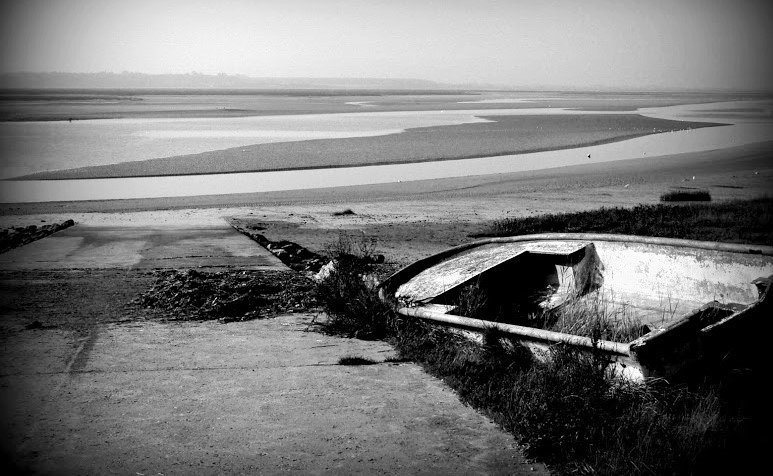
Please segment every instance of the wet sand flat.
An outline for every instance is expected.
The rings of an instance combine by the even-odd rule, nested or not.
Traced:
[[[105,90],[0,92],[0,121],[55,121],[127,118],[207,118],[263,116],[271,115],[337,113],[365,111],[409,111],[470,109],[471,104],[480,109],[566,107],[590,110],[634,110],[641,107],[658,107],[682,104],[723,101],[756,96],[733,93],[669,93],[527,92],[431,91],[388,90],[355,91],[333,90],[184,90],[174,94],[167,90]]]
[[[401,133],[366,137],[310,140],[251,145],[180,156],[36,173],[17,178],[27,180],[74,179],[204,174],[290,170],[422,162],[496,156],[596,145],[657,133],[698,128],[718,125],[714,123],[677,121],[652,118],[634,114],[568,114],[564,115],[480,116],[486,122],[414,128]]]
[[[761,98],[755,95],[679,93],[590,93],[391,91],[362,91],[358,94],[342,91],[183,91],[173,95],[169,91],[107,90],[0,92],[0,178],[10,178],[36,173],[135,161],[142,165],[120,174],[205,173],[185,170],[191,165],[208,171],[265,170],[327,165],[321,159],[331,163],[330,153],[296,165],[297,158],[270,148],[245,151],[238,148],[265,143],[396,134],[407,129],[457,125],[486,121],[479,116],[518,114],[593,114],[621,111],[634,114],[636,109]],[[507,124],[503,118],[496,127],[452,130],[420,130],[423,134],[372,142],[371,148],[396,147],[409,153],[408,161],[435,160],[443,153],[424,150],[418,141],[441,141],[440,148],[453,157],[547,149],[602,142],[653,132],[623,119],[619,125],[560,123],[555,118],[546,124]],[[346,142],[336,142],[340,150],[332,165],[406,160],[371,156],[370,150],[355,156]],[[504,125],[520,141],[514,146],[497,131]],[[174,158],[177,162],[145,164],[141,161]],[[670,123],[651,124],[659,130],[672,130]],[[474,132],[482,136],[473,140],[466,137]],[[300,147],[300,154],[307,154],[309,147]],[[707,122],[726,123],[721,117]],[[145,172],[135,171],[142,167],[154,168]],[[221,159],[231,164],[213,164]],[[455,150],[460,143],[464,151]]]

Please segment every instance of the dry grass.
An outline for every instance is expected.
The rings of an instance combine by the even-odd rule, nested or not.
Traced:
[[[711,196],[708,190],[679,190],[667,192],[660,196],[660,201],[665,202],[703,201],[711,201]]]
[[[618,303],[597,291],[591,295],[578,299],[571,300],[556,310],[537,317],[534,321],[541,323],[540,327],[553,331],[617,342],[628,343],[650,332],[634,314],[632,309],[624,303]]]
[[[355,240],[345,234],[339,234],[339,241],[329,246],[328,253],[336,265],[326,279],[317,284],[316,297],[328,316],[327,330],[334,333],[366,339],[377,339],[387,337],[393,324],[394,308],[380,299],[369,277],[376,271],[375,239],[365,237]]]
[[[631,208],[603,208],[591,211],[560,214],[550,214],[533,217],[507,219],[496,221],[491,228],[477,236],[509,236],[553,232],[586,232],[609,233],[742,243],[773,245],[773,198],[766,197],[756,199],[702,204],[692,203],[677,205],[666,204],[650,205],[641,205]]]

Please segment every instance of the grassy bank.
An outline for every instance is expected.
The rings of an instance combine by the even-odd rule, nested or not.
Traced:
[[[765,197],[760,199],[717,203],[700,203],[641,205],[631,208],[604,208],[597,210],[576,213],[543,215],[534,217],[505,219],[498,221],[477,236],[507,236],[554,232],[590,232],[624,234],[741,243],[773,245],[773,198]]]
[[[367,253],[351,253],[351,246],[341,254],[343,264],[320,287],[320,298],[331,319],[331,329],[340,333],[386,339],[394,344],[401,359],[414,361],[455,390],[461,399],[498,423],[527,448],[527,455],[548,464],[557,474],[712,474],[753,469],[769,439],[763,435],[762,410],[756,395],[762,395],[762,367],[733,354],[693,381],[676,383],[652,382],[646,385],[622,381],[610,372],[602,355],[580,356],[558,345],[552,349],[552,359],[538,363],[519,344],[493,332],[486,333],[483,346],[418,321],[400,317],[376,297],[376,293],[361,276],[373,271]],[[657,205],[497,221],[490,233],[498,235],[550,232],[600,232],[771,244],[771,198],[750,201],[699,205]]]

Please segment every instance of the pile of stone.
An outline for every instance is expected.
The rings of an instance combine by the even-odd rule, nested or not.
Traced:
[[[329,260],[320,255],[309,250],[295,243],[286,240],[272,241],[268,239],[263,235],[257,232],[264,228],[256,225],[243,225],[235,221],[231,223],[234,228],[243,234],[249,237],[272,253],[291,269],[309,275],[316,274]]]
[[[24,227],[16,227],[0,230],[0,254],[14,248],[19,247],[50,235],[56,232],[74,225],[74,221],[70,219],[61,223],[57,223],[44,225],[31,225]]]
[[[243,271],[203,272],[191,269],[184,271],[169,270],[157,272],[157,279],[152,287],[133,301],[137,305],[155,311],[165,319],[174,320],[219,320],[223,322],[239,321],[276,316],[281,313],[314,311],[318,307],[315,292],[315,284],[310,280],[291,271]]]

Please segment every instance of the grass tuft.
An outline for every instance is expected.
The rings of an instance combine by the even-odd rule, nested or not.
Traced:
[[[538,327],[553,331],[617,342],[628,343],[648,333],[650,329],[642,324],[625,304],[616,303],[597,292],[580,299],[573,299],[554,311],[546,313],[536,319]]]
[[[393,307],[380,299],[373,282],[373,274],[376,270],[375,241],[364,237],[358,241],[354,241],[349,235],[341,234],[337,243],[333,244],[328,251],[335,264],[329,275],[316,285],[316,298],[328,316],[326,329],[333,333],[365,339],[380,339],[389,335],[395,313]]]
[[[708,190],[680,190],[676,191],[670,191],[660,196],[660,202],[672,202],[695,201],[711,201],[711,196]]]

